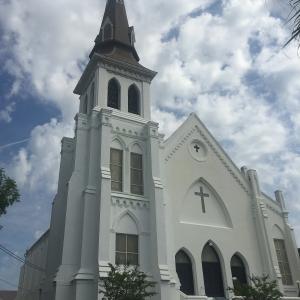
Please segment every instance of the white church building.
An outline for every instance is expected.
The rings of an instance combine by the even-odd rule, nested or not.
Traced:
[[[293,230],[289,224],[283,193],[276,190],[274,200],[262,192],[256,171],[245,167],[238,169],[233,162],[194,112],[167,140],[159,131],[159,124],[151,119],[150,85],[156,73],[139,64],[139,57],[134,46],[135,40],[134,28],[129,26],[123,0],[108,0],[99,34],[96,39],[89,61],[74,91],[80,98],[79,111],[75,118],[76,122],[74,138],[63,138],[62,143],[58,188],[53,204],[50,228],[26,253],[26,263],[21,269],[17,300],[97,300],[103,297],[99,292],[99,278],[105,278],[108,274],[110,263],[136,265],[157,283],[155,300],[222,299],[235,299],[229,290],[235,280],[245,283],[249,282],[249,276],[268,274],[272,280],[276,280],[285,299],[299,299],[300,264]]]

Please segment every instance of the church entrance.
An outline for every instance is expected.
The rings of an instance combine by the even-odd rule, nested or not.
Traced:
[[[176,271],[180,281],[181,286],[180,289],[184,294],[189,295],[195,295],[194,286],[193,269],[191,261],[187,254],[182,250],[180,250],[176,255],[175,260],[176,258]]]
[[[231,260],[231,269],[233,282],[235,285],[237,281],[238,282],[241,284],[247,284],[247,278],[245,266],[242,260],[238,255],[234,255]]]
[[[223,299],[224,295],[224,288],[222,272],[221,266],[220,262],[219,257],[214,248],[208,243],[204,248],[202,254],[202,263],[203,273],[205,288],[206,296],[211,297],[219,298]]]

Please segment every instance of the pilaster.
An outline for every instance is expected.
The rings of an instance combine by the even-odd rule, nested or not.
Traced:
[[[101,109],[100,114],[100,138],[101,142],[100,153],[100,219],[99,232],[100,238],[98,260],[99,258],[99,271],[101,277],[106,277],[109,270],[108,265],[111,261],[110,252],[110,238],[111,230],[110,232],[111,218],[111,184],[110,161],[110,147],[112,136],[112,127],[111,122],[112,110],[108,109]]]
[[[274,249],[271,245],[272,240],[271,239],[272,235],[268,227],[267,221],[268,217],[264,202],[263,201],[258,178],[256,170],[249,170],[247,172],[250,184],[252,190],[253,212],[253,216],[256,228],[257,238],[258,236],[258,242],[260,249],[263,270],[264,274],[269,275],[271,279],[277,279],[280,284],[280,281],[278,277],[280,275],[276,271],[273,263],[276,256]]]
[[[98,290],[98,254],[99,236],[98,232],[99,222],[99,201],[97,192],[99,168],[99,142],[100,144],[99,133],[98,112],[95,108],[92,112],[90,119],[89,157],[87,186],[83,192],[84,206],[81,257],[80,269],[76,275],[74,280],[76,285],[76,300],[95,299],[97,298]]]
[[[158,292],[157,299],[164,300],[169,300],[172,292],[171,287],[171,276],[169,268],[167,255],[168,251],[166,229],[166,218],[165,205],[163,194],[163,190],[164,190],[161,179],[159,152],[159,145],[160,143],[158,131],[158,124],[153,122],[148,122],[147,126],[148,146],[149,155],[148,158],[148,167],[151,180],[149,199],[150,199],[150,222],[151,234],[150,238],[152,247],[152,255],[153,273],[155,281],[158,282],[157,288],[159,289]],[[173,285],[173,298],[175,295],[175,285]]]
[[[70,179],[67,199],[66,220],[65,225],[64,240],[62,258],[62,262],[56,277],[56,295],[55,300],[64,300],[75,299],[74,294],[75,291],[72,285],[72,281],[80,265],[82,228],[83,216],[83,208],[82,193],[85,187],[86,182],[85,178],[88,147],[86,146],[88,142],[88,129],[87,116],[82,114],[78,114],[75,119],[76,123],[76,149],[74,166],[74,170]]]

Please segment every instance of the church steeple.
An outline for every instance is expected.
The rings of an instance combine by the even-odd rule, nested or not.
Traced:
[[[139,62],[139,57],[135,49],[134,45],[135,41],[134,28],[129,26],[128,20],[124,3],[124,0],[107,0],[105,11],[102,22],[101,26],[100,31],[95,41],[95,45],[90,55],[90,59],[94,53],[96,53],[111,57],[120,60],[135,64]]]

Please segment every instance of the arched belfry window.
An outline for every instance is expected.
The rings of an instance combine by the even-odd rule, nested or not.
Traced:
[[[241,284],[247,284],[247,278],[246,271],[244,263],[241,258],[237,255],[234,255],[231,260],[231,269],[233,281],[233,282],[235,285],[237,281],[238,282]]]
[[[95,85],[96,84],[92,83],[90,94],[90,109],[92,110],[95,106]]]
[[[140,94],[138,89],[135,85],[131,85],[128,90],[128,112],[131,113],[140,115]]]
[[[104,26],[103,33],[103,38],[104,42],[105,40],[109,40],[113,38],[113,28],[112,24],[108,23]]]
[[[83,114],[87,114],[88,106],[88,98],[86,95],[84,99],[83,98],[82,112]]]
[[[195,295],[194,286],[193,270],[192,263],[188,255],[182,250],[181,250],[176,254],[175,258],[176,262],[176,270],[178,277],[180,281],[180,285],[181,285],[180,289],[184,294],[189,295]]]
[[[120,86],[118,82],[115,78],[114,78],[110,80],[108,84],[108,107],[114,108],[116,109],[120,109]]]

